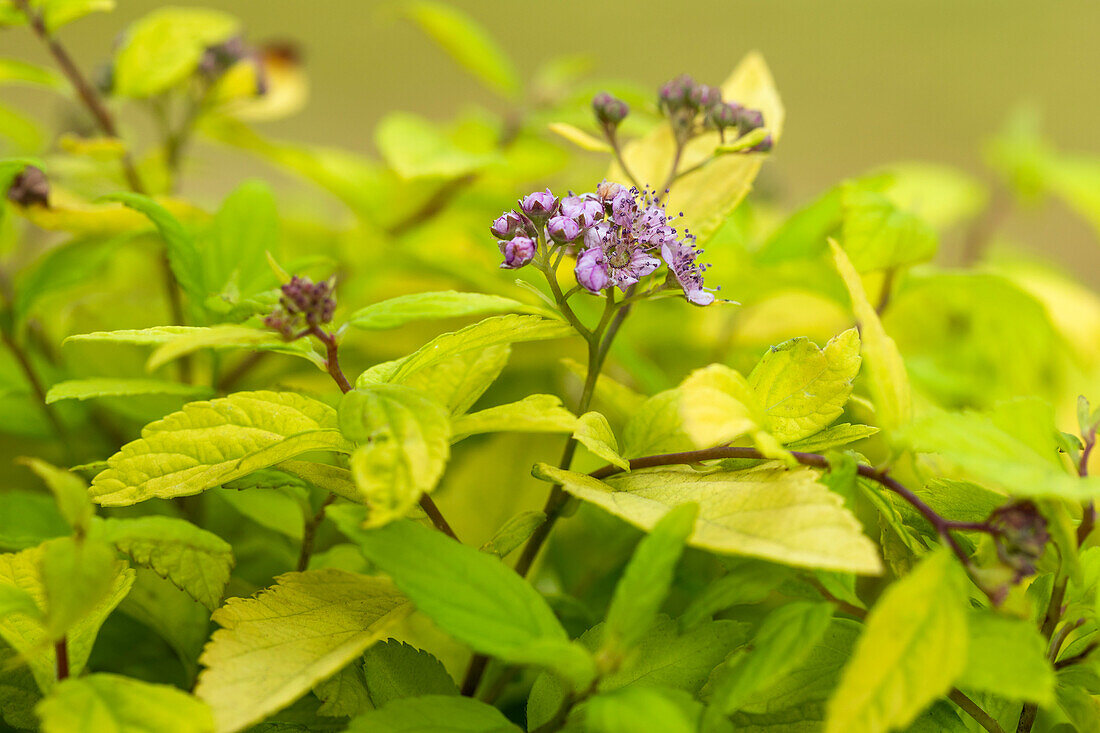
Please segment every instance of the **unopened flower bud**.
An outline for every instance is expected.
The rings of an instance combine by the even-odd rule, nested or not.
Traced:
[[[505,261],[501,264],[501,269],[515,269],[525,266],[533,260],[537,250],[537,244],[533,239],[521,235],[515,237],[511,240],[502,240],[497,243]]]
[[[494,221],[490,228],[490,232],[499,239],[506,240],[512,239],[523,227],[523,222],[519,215],[514,211],[509,211],[504,213]]]
[[[591,293],[598,293],[610,285],[610,277],[608,269],[607,257],[602,248],[597,246],[588,248],[578,256],[575,273],[578,284]]]
[[[629,106],[621,100],[606,92],[601,92],[593,98],[592,105],[596,118],[600,123],[613,127],[617,126],[629,113]]]
[[[762,112],[754,109],[742,108],[739,113],[738,120],[739,134],[744,135],[754,130],[764,126],[764,121]]]
[[[623,187],[621,184],[609,181],[605,179],[597,186],[596,194],[601,201],[610,202]]]
[[[524,213],[533,220],[537,222],[545,222],[554,212],[558,204],[558,200],[548,188],[544,191],[536,192],[530,194],[522,199],[519,203]]]
[[[659,106],[671,112],[679,109],[689,103],[691,94],[695,85],[691,76],[684,74],[669,81],[662,85],[658,93]]]
[[[7,199],[21,206],[40,205],[48,207],[49,183],[43,171],[35,166],[27,165],[13,180],[7,193]]]
[[[774,146],[774,142],[771,134],[767,134],[760,142],[744,151],[745,153],[758,152],[770,152]]]
[[[560,244],[563,244],[574,241],[581,235],[582,229],[580,225],[573,219],[567,216],[560,215],[551,218],[547,226],[547,232],[552,240]]]
[[[717,87],[704,84],[698,84],[693,87],[689,94],[689,102],[698,109],[706,110],[720,103],[721,101],[721,90]]]
[[[294,276],[290,282],[282,286],[281,305],[289,315],[302,315],[308,325],[318,325],[330,322],[334,314],[336,304],[332,292],[332,283],[328,281],[313,283],[309,278]]]
[[[600,200],[589,193],[582,196],[572,196],[561,199],[559,211],[561,215],[571,218],[583,228],[590,227],[604,216],[604,207]]]
[[[252,53],[241,36],[235,36],[223,42],[207,47],[199,61],[198,69],[204,75],[211,78],[216,78],[238,62]]]
[[[710,108],[707,115],[707,123],[720,130],[738,126],[741,107],[735,103],[719,103]]]
[[[1047,522],[1035,504],[1030,501],[1017,501],[998,508],[989,516],[988,523],[995,531],[994,537],[999,557],[1008,565],[1016,570],[1018,579],[1036,573],[1036,564],[1042,556],[1046,545],[1050,538],[1047,528]]]

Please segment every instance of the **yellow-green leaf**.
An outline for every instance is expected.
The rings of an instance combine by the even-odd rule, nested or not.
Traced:
[[[53,494],[61,514],[73,529],[81,535],[85,534],[95,512],[94,507],[88,496],[88,486],[84,480],[70,471],[58,468],[38,459],[25,458],[20,461],[28,466],[48,487]]]
[[[115,674],[97,673],[79,678],[70,678],[60,683],[35,708],[44,733],[214,733],[214,721],[208,706],[178,688],[162,684],[154,684]]]
[[[188,404],[183,409],[145,427],[141,438],[126,445],[108,460],[108,467],[93,479],[91,491],[93,500],[104,506],[126,506],[155,497],[166,498],[196,494],[254,471],[310,451],[330,451],[350,453],[353,446],[339,433],[336,411],[323,403],[297,394],[260,391],[236,393],[225,398]]]
[[[595,455],[624,470],[629,470],[629,462],[619,452],[618,443],[607,419],[600,412],[587,412],[577,419],[573,437]]]
[[[388,580],[331,569],[281,575],[276,584],[252,598],[233,598],[212,617],[223,628],[214,632],[199,661],[207,668],[201,673],[194,694],[212,707],[217,733],[233,733],[245,729],[302,697],[317,683],[328,678],[362,654],[365,649],[388,634],[390,629],[413,610],[410,604]]]
[[[366,330],[383,330],[401,327],[409,322],[499,313],[518,313],[547,314],[546,307],[532,306],[513,299],[490,294],[450,291],[417,293],[393,298],[370,305],[355,312],[347,320],[349,325]]]
[[[594,504],[640,528],[650,530],[671,508],[690,502],[699,503],[700,513],[687,544],[718,553],[751,556],[795,566],[871,574],[881,573],[882,565],[876,546],[863,535],[858,520],[844,508],[842,498],[817,482],[815,473],[807,469],[790,470],[771,462],[743,471],[698,471],[683,466],[635,471],[600,481],[588,476],[539,464],[535,469],[536,477],[562,484],[569,493]]]
[[[569,123],[554,122],[547,125],[550,131],[584,150],[592,152],[611,152],[612,148],[607,142],[592,135]]]
[[[452,443],[457,442],[471,435],[492,432],[556,432],[571,433],[577,425],[577,417],[562,406],[560,398],[552,395],[534,394],[517,402],[496,406],[454,418],[452,422]]]

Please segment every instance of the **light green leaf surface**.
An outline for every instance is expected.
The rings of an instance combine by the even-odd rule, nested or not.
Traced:
[[[82,535],[86,533],[95,511],[94,507],[89,498],[87,483],[77,475],[67,470],[58,468],[38,459],[25,458],[20,461],[29,467],[47,486],[53,495],[62,516],[75,532]]]
[[[49,390],[46,396],[46,404],[67,400],[85,400],[106,397],[149,395],[176,395],[188,397],[206,397],[212,394],[214,390],[202,385],[192,385],[163,380],[132,378],[92,378],[68,380],[54,384]]]
[[[537,528],[546,521],[546,514],[540,511],[526,511],[512,517],[504,523],[479,550],[503,558],[529,539]]]
[[[1046,643],[1036,627],[1025,620],[999,616],[986,612],[970,612],[967,625],[969,635],[967,664],[958,682],[960,687],[990,693],[1006,699],[1030,701],[1044,707],[1053,706],[1056,681],[1054,670],[1046,655]]]
[[[578,418],[562,406],[560,398],[552,395],[536,394],[525,397],[520,401],[492,407],[455,418],[451,421],[452,429],[451,443],[457,442],[471,435],[493,432],[531,432],[572,433],[578,424]]]
[[[519,733],[521,729],[509,722],[499,710],[485,703],[467,697],[448,695],[428,695],[394,700],[381,709],[366,713],[352,720],[347,729],[348,733],[370,733],[385,731],[389,733],[504,733]]]
[[[104,506],[126,506],[154,497],[170,497],[192,495],[309,451],[351,452],[352,446],[338,431],[336,411],[321,402],[296,394],[260,391],[237,393],[229,397],[186,405],[183,409],[145,427],[141,438],[126,445],[108,461],[108,467],[93,479],[91,493],[94,501]]]
[[[617,439],[608,422],[607,418],[600,413],[594,411],[585,413],[578,418],[572,437],[595,455],[624,470],[629,470],[629,462],[619,452]]]
[[[41,577],[46,599],[45,629],[51,640],[59,640],[80,621],[90,616],[112,592],[117,578],[126,570],[126,563],[116,559],[114,548],[104,542],[93,540],[77,541],[72,538],[59,538],[44,545],[40,562]]]
[[[451,290],[419,293],[396,297],[370,305],[357,311],[347,318],[348,324],[364,330],[381,330],[398,328],[410,322],[499,313],[516,313],[545,314],[549,312],[544,307],[528,305],[510,298],[490,294],[459,292]]]
[[[687,712],[679,700],[673,698],[674,691],[643,687],[627,687],[612,692],[598,695],[585,702],[578,712],[584,723],[584,730],[593,733],[632,733],[645,730],[660,731],[664,733],[695,733],[699,730],[696,719]]]
[[[60,683],[36,706],[36,712],[41,720],[43,733],[214,733],[214,722],[210,710],[205,704],[177,688],[162,684],[154,684],[115,674],[96,673],[80,678],[70,678]]]
[[[222,628],[213,634],[200,660],[206,668],[200,675],[194,694],[212,707],[217,733],[236,733],[294,702],[318,683],[339,671],[410,613],[412,607],[389,581],[331,569],[281,575],[276,584],[252,598],[232,598],[212,616]]]
[[[429,653],[405,643],[391,639],[370,647],[364,656],[362,666],[370,701],[377,709],[394,700],[429,695],[459,695],[459,690],[441,662]]]
[[[817,482],[815,473],[806,469],[789,470],[771,462],[743,471],[697,471],[683,466],[639,471],[611,477],[606,482],[541,464],[535,467],[536,477],[562,484],[568,492],[648,531],[672,508],[691,501],[700,504],[700,515],[688,544],[714,552],[750,556],[796,566],[870,574],[880,573],[882,568],[876,546],[863,535],[858,520],[842,506],[842,499]]]
[[[919,217],[899,208],[888,198],[880,193],[856,186],[845,186],[842,196],[842,215],[841,242],[852,264],[858,272],[890,269],[910,265],[929,260],[935,255],[938,244],[936,232]]]

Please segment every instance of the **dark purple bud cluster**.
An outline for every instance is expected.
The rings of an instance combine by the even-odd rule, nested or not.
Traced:
[[[1046,520],[1033,502],[1024,500],[1011,503],[994,510],[987,521],[993,531],[993,537],[1000,560],[1015,571],[1015,582],[1034,574],[1038,563],[1050,538]]]
[[[49,183],[44,172],[35,166],[26,166],[21,173],[15,176],[7,192],[7,198],[14,203],[23,206],[38,205],[49,206]]]
[[[661,111],[668,119],[681,144],[706,129],[718,130],[724,141],[726,130],[735,131],[738,137],[764,126],[763,113],[758,110],[746,108],[735,102],[724,102],[720,88],[696,82],[687,74],[672,79],[660,87],[658,94],[658,104]],[[771,149],[772,141],[768,138],[744,152],[764,152]]]
[[[597,121],[607,128],[613,129],[627,117],[630,111],[629,106],[623,101],[606,92],[601,92],[593,98],[592,105]]]
[[[238,62],[246,58],[250,58],[255,55],[241,36],[235,36],[223,42],[207,47],[199,61],[198,70],[205,76],[212,79],[219,77]]]
[[[280,307],[263,320],[266,326],[281,333],[286,338],[291,339],[302,335],[302,328],[306,331],[331,322],[337,304],[333,295],[333,284],[330,280],[314,283],[308,278],[296,276],[281,288]]]

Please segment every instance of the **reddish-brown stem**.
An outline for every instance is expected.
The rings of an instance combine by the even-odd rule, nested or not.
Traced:
[[[313,551],[317,530],[324,519],[327,507],[336,500],[336,494],[329,494],[324,500],[316,513],[305,522],[299,556],[296,569],[300,573],[307,569]]]
[[[56,672],[58,681],[66,680],[70,674],[67,640],[64,636],[55,644],[56,664]]]

